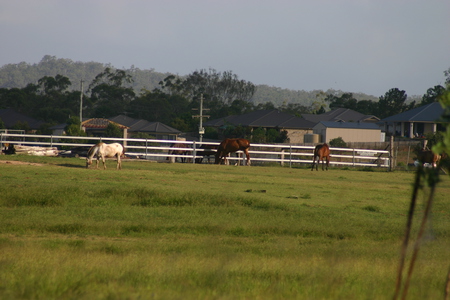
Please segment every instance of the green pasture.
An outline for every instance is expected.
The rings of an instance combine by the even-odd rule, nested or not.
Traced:
[[[393,295],[412,188],[414,173],[332,168],[328,171],[311,172],[307,167],[237,167],[231,166],[155,163],[140,161],[124,161],[122,171],[115,170],[115,161],[107,161],[108,170],[85,169],[85,161],[77,158],[57,158],[22,156],[0,156],[0,299],[390,299]],[[413,273],[408,299],[443,299],[447,274],[450,266],[450,178],[444,175],[437,189],[432,213]],[[426,189],[420,194],[412,234],[417,233],[426,198]],[[407,264],[412,256],[408,250]]]

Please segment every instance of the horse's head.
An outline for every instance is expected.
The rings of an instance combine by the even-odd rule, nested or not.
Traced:
[[[220,164],[221,160],[221,156],[219,152],[220,151],[216,152],[215,157],[215,164]]]
[[[92,163],[92,159],[88,159],[90,158],[88,156],[86,159],[86,168],[89,168],[89,165],[93,164]]]
[[[224,153],[223,149],[220,149],[220,146],[219,148],[215,154],[215,164],[221,164],[224,159],[225,154]]]

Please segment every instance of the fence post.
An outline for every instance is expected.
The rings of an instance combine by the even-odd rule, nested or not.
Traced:
[[[196,150],[196,143],[197,142],[193,141],[193,154],[192,163],[195,164]]]
[[[145,147],[145,158],[147,161],[148,157],[148,138],[146,138]]]
[[[281,164],[280,162],[281,167],[284,167],[285,149],[282,148],[281,151],[280,159],[281,157]]]
[[[391,171],[393,170],[394,156],[394,137],[392,134],[390,137],[389,154],[389,171]]]
[[[290,145],[290,159],[289,164],[290,162],[290,169],[292,166],[292,145]]]
[[[353,167],[355,167],[355,159],[356,161],[355,154],[355,149],[354,147],[352,152],[353,156],[352,159]]]
[[[409,170],[409,166],[407,165],[409,165],[409,161],[411,148],[411,144],[409,144],[408,147],[408,152],[406,164],[406,170]]]

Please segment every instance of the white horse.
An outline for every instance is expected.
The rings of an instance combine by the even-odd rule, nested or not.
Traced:
[[[121,157],[124,153],[124,149],[122,145],[118,143],[106,144],[101,142],[91,147],[88,152],[86,160],[86,168],[89,168],[89,164],[91,166],[93,157],[96,156],[97,160],[96,163],[96,167],[98,170],[99,160],[101,158],[103,163],[104,169],[106,169],[105,158],[108,157],[108,158],[113,157],[117,157],[117,170],[121,169]]]

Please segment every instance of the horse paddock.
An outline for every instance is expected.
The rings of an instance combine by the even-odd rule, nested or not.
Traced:
[[[0,299],[92,298],[99,299],[215,299],[219,298],[242,299],[380,299],[393,298],[400,251],[412,189],[414,172],[361,171],[331,168],[326,172],[311,172],[309,166],[295,168],[254,166],[248,168],[208,164],[190,164],[144,163],[138,160],[122,160],[123,169],[86,170],[84,160],[76,158],[17,156],[0,156],[2,195],[0,199],[0,245],[2,252],[0,275]],[[450,178],[443,175],[436,191],[432,217],[413,272],[408,299],[443,299],[448,269],[448,248],[450,244]],[[416,235],[423,208],[418,204],[412,234]],[[426,188],[418,198],[425,199],[427,192]],[[106,161],[113,166],[115,161]]]

